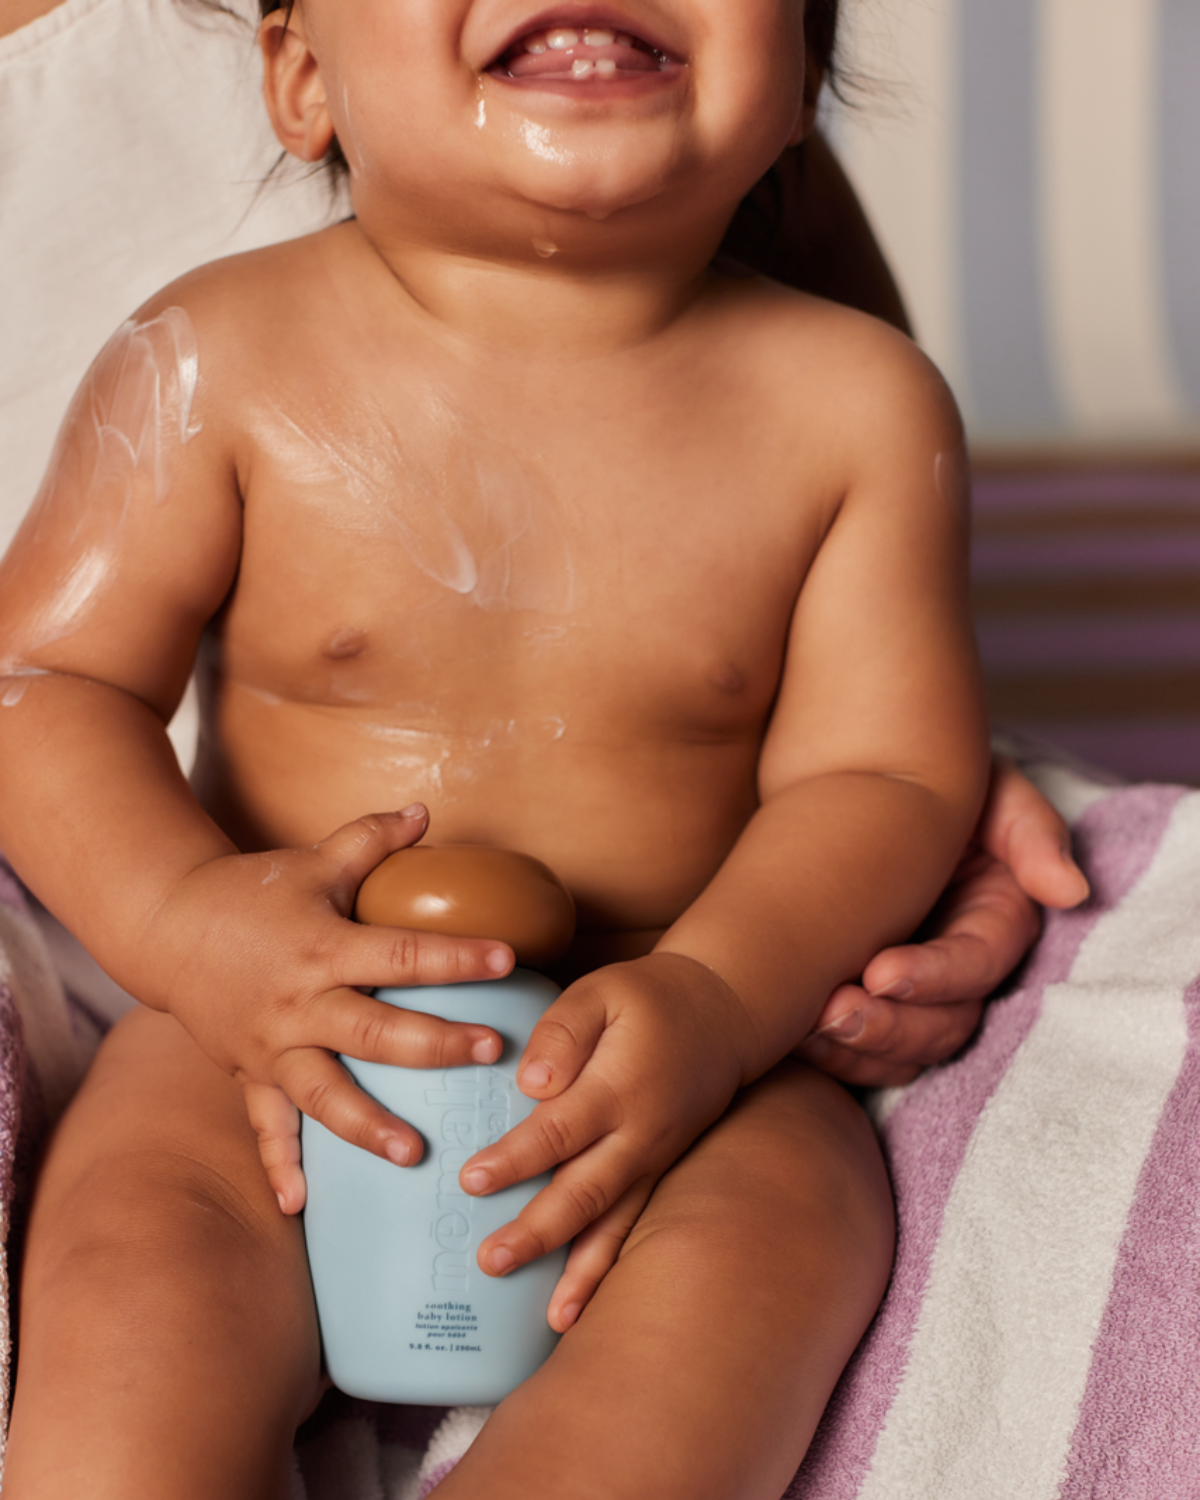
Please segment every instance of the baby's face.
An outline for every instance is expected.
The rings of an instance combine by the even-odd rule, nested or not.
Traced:
[[[685,205],[732,204],[805,125],[803,0],[569,0],[540,9],[525,0],[301,0],[294,22],[316,62],[315,83],[349,164],[358,214],[394,210],[471,233],[472,223],[565,209],[601,218],[651,199]]]

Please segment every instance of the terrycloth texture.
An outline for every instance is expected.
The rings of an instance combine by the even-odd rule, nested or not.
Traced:
[[[0,1413],[7,1413],[11,1387],[12,1325],[8,1265],[18,1250],[36,1152],[49,1127],[58,1119],[83,1075],[100,1033],[85,1007],[70,1000],[52,966],[40,932],[17,882],[0,860]],[[0,1427],[0,1481],[3,1473],[4,1430]]]
[[[1071,818],[1095,895],[1083,911],[1050,915],[1042,942],[1015,985],[989,1008],[982,1033],[959,1058],[871,1101],[895,1183],[900,1227],[898,1257],[888,1297],[835,1395],[810,1453],[786,1500],[1189,1500],[1200,1494],[1200,857],[1200,794],[1167,787],[1120,789],[1095,785],[1061,767],[1044,772],[1045,786]],[[487,1411],[379,1407],[334,1394],[298,1435],[292,1500],[423,1500],[475,1439]],[[16,886],[0,881],[5,946],[26,944],[0,988],[0,1186],[6,1208],[34,1131],[45,1125],[40,1058],[28,1063],[16,990],[41,988],[39,1003],[57,1010],[59,1039],[67,1002],[27,954],[37,952]]]

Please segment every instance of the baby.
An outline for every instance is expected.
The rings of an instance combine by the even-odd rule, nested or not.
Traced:
[[[811,129],[834,16],[830,0],[572,0],[538,13],[513,0],[302,0],[262,22],[267,104],[285,149],[315,163],[337,144],[348,166],[355,218],[317,235],[201,269],[150,300],[104,349],[69,412],[48,477],[0,577],[4,850],[30,885],[143,1006],[115,1028],[48,1153],[30,1228],[6,1498],[286,1496],[291,1437],[322,1391],[319,1344],[300,1227],[299,1110],[403,1170],[422,1150],[417,1134],[356,1089],[333,1053],[423,1068],[495,1059],[497,1036],[376,1003],[363,987],[488,978],[512,967],[504,944],[355,926],[348,918],[359,882],[389,853],[421,838],[515,847],[545,860],[572,889],[581,919],[563,993],[532,1038],[520,1074],[535,1115],[463,1168],[463,1189],[481,1195],[555,1167],[553,1183],[479,1251],[492,1276],[575,1239],[549,1318],[566,1335],[544,1368],[502,1405],[439,1497],[777,1497],[887,1284],[894,1226],[886,1176],[866,1118],[841,1087],[792,1058],[832,990],[922,919],[974,825],[986,782],[984,723],[966,603],[966,471],[959,421],[943,383],[909,341],[869,318],[771,284],[709,269],[733,209],[783,149]],[[164,730],[196,665],[204,722],[192,785],[180,775]]]

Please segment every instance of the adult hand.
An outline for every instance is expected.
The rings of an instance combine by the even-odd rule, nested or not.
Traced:
[[[869,963],[859,984],[842,985],[831,997],[799,1054],[843,1082],[867,1086],[891,1086],[910,1082],[922,1068],[956,1053],[978,1027],[984,1000],[1018,964],[1040,934],[1040,905],[1066,909],[1080,904],[1089,894],[1088,882],[1070,855],[1069,831],[1061,817],[1006,756],[995,759],[989,796],[971,844],[927,926],[927,940],[884,950]]]

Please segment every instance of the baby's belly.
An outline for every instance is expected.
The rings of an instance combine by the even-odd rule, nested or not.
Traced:
[[[647,951],[659,933],[681,913],[710,880],[755,809],[756,738],[672,739],[655,726],[654,733],[524,713],[465,733],[385,716],[366,708],[296,703],[238,690],[209,705],[193,785],[208,811],[243,849],[308,846],[357,817],[423,802],[431,809],[428,843],[481,843],[530,853],[553,868],[575,896],[582,933],[573,964],[581,969]]]

